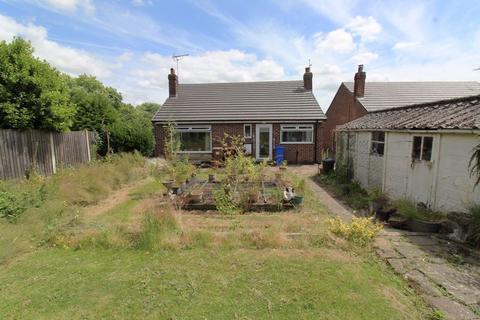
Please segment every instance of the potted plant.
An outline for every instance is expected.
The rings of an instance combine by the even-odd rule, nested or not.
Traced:
[[[198,203],[202,202],[203,198],[203,192],[200,190],[192,190],[189,194],[189,199],[191,203]]]
[[[162,183],[165,187],[168,190],[172,189],[173,183],[174,185],[174,180],[172,179],[165,179],[167,180],[163,180]]]
[[[281,163],[281,165],[279,167],[280,170],[286,170],[287,168],[288,162],[287,160],[283,160]]]
[[[396,209],[399,215],[403,216],[405,218],[408,229],[414,232],[436,233],[439,231],[440,227],[439,215],[436,213],[429,210],[424,206],[417,205],[407,200],[396,200],[395,205]]]
[[[368,191],[369,205],[369,209],[370,213],[376,215],[377,219],[381,221],[386,222],[395,211],[394,207],[389,206],[389,199],[386,193],[382,192],[382,190],[378,188],[373,188]]]

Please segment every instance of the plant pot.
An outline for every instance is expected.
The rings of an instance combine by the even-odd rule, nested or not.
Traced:
[[[393,216],[388,219],[388,223],[389,223],[391,227],[404,230],[407,228],[407,221],[405,218],[397,216]]]
[[[411,219],[407,221],[407,225],[410,230],[414,232],[436,233],[438,233],[438,232],[440,228],[440,222],[434,222],[426,221],[415,219]]]
[[[173,185],[171,188],[173,194],[178,195],[182,194],[181,193],[181,187],[178,185]]]
[[[296,206],[300,205],[303,201],[303,196],[294,196],[290,201],[290,203],[294,205],[295,206]]]
[[[165,187],[166,188],[168,189],[166,190],[170,190],[172,187],[174,183],[174,180],[164,180],[166,181],[162,181],[162,183]]]
[[[198,203],[202,202],[203,198],[203,193],[201,192],[194,192],[195,193],[191,193],[189,196],[190,203]]]

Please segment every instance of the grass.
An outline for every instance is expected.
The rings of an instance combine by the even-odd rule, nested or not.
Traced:
[[[95,319],[99,318],[192,319],[424,319],[432,314],[406,284],[364,247],[352,247],[351,243],[333,236],[325,225],[328,215],[310,190],[305,190],[303,208],[280,213],[255,213],[227,216],[214,213],[179,212],[161,198],[164,186],[142,174],[125,183],[136,183],[125,192],[121,190],[112,195],[114,188],[108,189],[105,201],[82,206],[56,198],[48,199],[39,208],[26,210],[15,225],[0,218],[0,235],[8,234],[9,242],[0,242],[0,253],[17,241],[27,241],[29,254],[6,256],[0,271],[0,319]],[[94,199],[95,188],[87,189],[84,199]],[[302,180],[292,174],[289,178],[296,185]],[[60,204],[63,210],[53,214]],[[37,226],[38,217],[45,220]]]

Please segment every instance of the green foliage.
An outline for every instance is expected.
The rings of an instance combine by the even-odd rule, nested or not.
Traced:
[[[177,135],[176,128],[176,124],[173,122],[168,122],[164,129],[165,131],[165,142],[164,151],[165,157],[168,161],[175,162],[178,158],[178,153],[180,150],[180,142]]]
[[[226,186],[222,186],[222,187],[218,189],[213,191],[214,202],[216,206],[217,211],[225,215],[231,215],[239,213],[239,209],[238,207],[233,200],[231,196],[229,188]]]
[[[395,200],[393,204],[396,209],[398,213],[408,220],[419,219],[423,216],[423,215],[420,209],[412,202],[408,200],[404,199],[398,199],[400,200]]]
[[[469,213],[471,220],[468,230],[468,241],[470,242],[477,247],[480,247],[480,205],[476,204],[469,207]]]
[[[383,228],[381,224],[375,221],[373,217],[369,218],[353,217],[351,222],[347,224],[343,222],[337,218],[333,219],[329,219],[327,222],[330,230],[334,234],[344,238],[348,241],[361,246],[365,246],[373,242],[374,239],[377,235]]]
[[[367,209],[369,205],[369,196],[366,190],[364,190],[358,182],[347,179],[344,175],[339,173],[338,169],[333,173],[325,175],[319,175],[315,176],[314,180],[321,185],[324,186],[336,195],[336,196],[341,198],[347,205],[356,210],[361,209]]]
[[[67,84],[68,76],[63,75],[47,63],[33,56],[33,49],[30,43],[20,38],[15,38],[10,44],[4,41],[0,42],[0,128],[23,129],[44,129],[58,131],[66,131],[71,127],[75,112],[74,104],[69,99],[69,93]]]
[[[145,156],[151,156],[154,144],[153,135],[153,127],[150,119],[146,118],[131,105],[122,105],[118,111],[118,119],[110,126],[111,138],[111,146],[114,152],[127,152],[138,151]]]
[[[139,105],[136,108],[144,117],[150,121],[155,113],[161,108],[161,105],[156,103],[154,103],[146,102]]]
[[[166,247],[164,243],[168,235],[174,233],[179,230],[179,226],[176,216],[170,211],[161,211],[163,212],[147,213],[144,217],[142,224],[142,230],[136,247],[140,249],[149,250],[153,250]]]
[[[473,152],[469,162],[469,167],[471,176],[476,176],[475,187],[479,185],[480,183],[480,144],[479,144],[472,150]]]

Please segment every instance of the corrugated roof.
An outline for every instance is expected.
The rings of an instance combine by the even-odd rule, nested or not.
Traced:
[[[207,122],[211,121],[272,120],[278,121],[303,120],[320,120],[326,118],[312,92],[304,89],[302,81],[273,81],[269,82],[247,82],[225,83],[189,84],[179,84],[177,91],[177,97],[167,99],[161,108],[153,117],[153,121],[169,121],[184,122],[189,121]]]
[[[371,112],[360,118],[338,127],[339,130],[380,129],[394,130],[403,129],[428,130],[451,129],[480,129],[480,95],[470,97],[439,101],[425,104],[421,104],[372,112]]]
[[[399,107],[408,105],[424,103],[441,100],[470,96],[476,95],[480,94],[480,83],[473,81],[460,81],[456,82],[366,82],[364,97],[357,99],[364,107],[368,112],[389,108]],[[353,93],[354,82],[344,82],[344,85]]]

